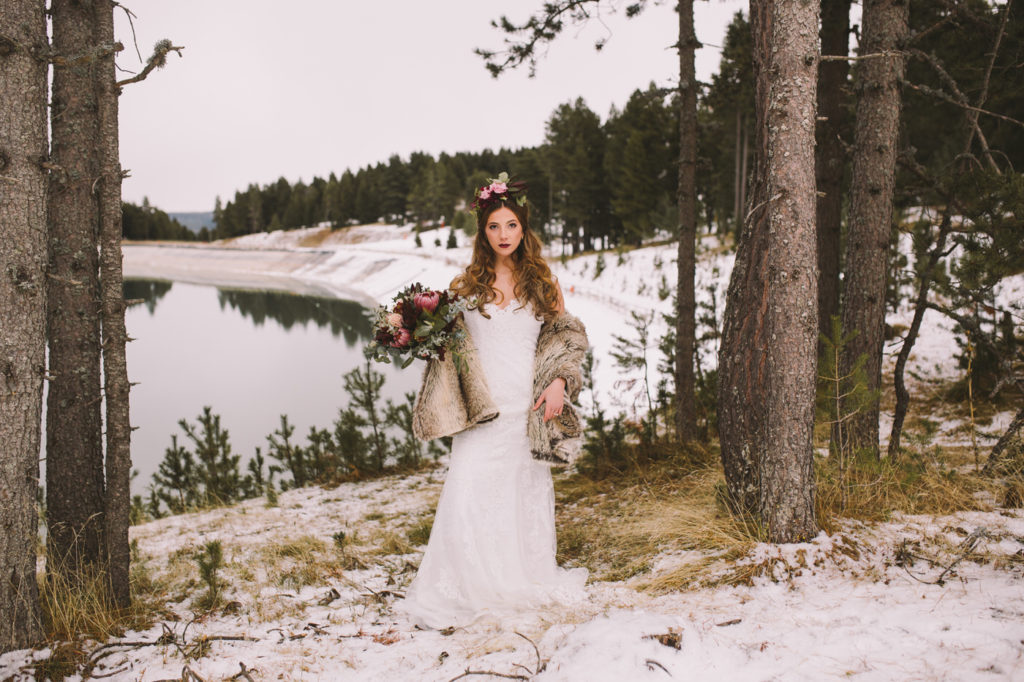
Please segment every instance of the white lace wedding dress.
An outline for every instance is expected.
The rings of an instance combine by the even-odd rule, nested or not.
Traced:
[[[468,624],[481,616],[531,608],[551,602],[574,602],[583,598],[587,569],[562,569],[557,566],[553,484],[548,465],[532,460],[526,430],[526,417],[532,401],[532,372],[535,349],[541,322],[534,317],[530,306],[522,307],[514,299],[503,309],[488,305],[489,320],[474,309],[465,313],[465,322],[478,353],[488,386],[501,415],[496,419],[467,430],[454,436],[449,468],[437,509],[429,541],[417,574],[399,608],[422,626],[438,628]]]

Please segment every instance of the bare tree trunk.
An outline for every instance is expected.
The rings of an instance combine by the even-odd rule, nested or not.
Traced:
[[[819,280],[818,291],[819,333],[828,336],[831,332],[831,318],[839,314],[840,292],[840,257],[844,164],[845,155],[840,139],[845,123],[846,99],[845,90],[849,69],[847,60],[822,61],[819,66],[818,101],[819,122],[816,155],[816,182],[820,194],[817,200],[817,233]],[[821,41],[821,54],[846,56],[848,52],[850,0],[822,0]]]
[[[894,181],[901,107],[900,86],[904,71],[904,59],[900,52],[908,31],[908,0],[865,0],[862,21],[862,55],[884,55],[859,61],[856,77],[857,105],[851,192],[851,204],[846,258],[843,315],[843,333],[859,332],[850,342],[843,360],[845,374],[862,355],[866,355],[865,371],[869,390],[878,391],[881,385],[881,365],[883,349],[887,258],[892,224]],[[854,450],[879,453],[879,407],[877,400],[851,419],[848,426],[849,443]]]
[[[94,59],[75,59],[94,52],[96,44],[91,6],[71,0],[53,0],[51,9],[54,51],[65,59],[54,68],[51,105],[52,161],[58,168],[49,185],[49,248],[50,270],[47,307],[50,373],[52,377],[47,400],[47,508],[49,568],[75,571],[85,565],[102,561],[104,494],[100,378],[100,331],[97,240],[98,208],[94,184],[100,178],[95,148],[99,133],[97,103],[92,71],[97,67]]]
[[[31,646],[41,639],[39,599],[36,578],[36,541],[38,525],[35,496],[38,488],[43,380],[45,364],[46,226],[46,177],[41,164],[47,158],[47,42],[44,0],[9,0],[0,13],[0,397],[0,529],[0,653]]]
[[[1024,406],[1017,413],[1006,431],[1000,438],[991,451],[983,471],[985,475],[995,475],[1012,463],[1015,469],[1020,466],[1019,461],[1014,461],[1015,456],[1019,458],[1024,450],[1024,439],[1022,435],[1024,431]]]
[[[936,242],[928,252],[928,260],[923,266],[918,264],[918,274],[919,282],[914,314],[910,327],[905,335],[895,364],[894,375],[895,404],[893,422],[890,433],[887,453],[889,458],[894,460],[899,454],[902,430],[910,402],[910,395],[905,384],[905,368],[912,350],[917,340],[926,310],[930,288],[944,254],[946,241],[951,228],[951,207],[947,206],[944,210],[939,232],[936,238]]]
[[[742,139],[743,135],[742,116],[741,110],[737,107],[736,112],[734,167],[734,199],[733,214],[736,233],[738,234],[741,228],[742,214],[744,205],[741,199],[741,187],[743,167],[742,164]]]
[[[101,180],[99,184],[100,252],[100,274],[102,306],[103,361],[106,427],[106,470],[105,529],[106,559],[111,595],[117,605],[125,608],[130,602],[129,575],[130,474],[131,470],[129,404],[129,386],[125,353],[126,337],[121,243],[122,231],[121,187],[122,179],[119,157],[118,106],[119,90],[116,86],[115,56],[112,52],[98,63],[96,71],[96,84],[100,131],[99,141]],[[113,4],[112,0],[94,0],[98,41],[101,46],[114,45]]]
[[[782,0],[759,0],[750,2],[756,88],[758,154],[752,204],[746,215],[728,293],[720,355],[719,413],[722,457],[730,499],[740,510],[754,513],[765,526],[771,542],[795,542],[816,535],[812,442],[816,375],[817,301],[814,158],[818,48],[818,2],[793,3]]]
[[[676,438],[682,442],[696,439],[696,420],[695,387],[693,361],[695,349],[695,287],[696,185],[695,175],[697,135],[696,84],[694,57],[697,41],[694,30],[693,11],[693,0],[680,0],[677,5],[679,20],[678,50],[680,67],[679,80],[680,102],[680,150],[677,191],[678,218],[679,224],[677,262],[677,290],[675,368],[676,409],[675,422]]]
[[[743,212],[747,204],[747,195],[748,189],[747,184],[749,176],[749,150],[750,144],[748,127],[744,120],[743,124],[742,147],[742,158],[740,180],[740,195],[739,199],[740,211],[737,215],[737,226],[736,235],[739,236],[744,221]]]

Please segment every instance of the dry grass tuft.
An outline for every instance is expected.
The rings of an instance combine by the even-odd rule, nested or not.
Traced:
[[[332,234],[332,230],[329,228],[324,228],[314,231],[312,231],[301,238],[298,243],[298,247],[317,247],[322,245]]]
[[[279,586],[297,590],[310,585],[321,585],[343,576],[343,567],[340,558],[326,541],[311,535],[306,535],[281,542],[273,543],[260,547],[259,554],[265,564],[264,568],[269,580]]]
[[[105,574],[88,569],[73,577],[51,570],[41,577],[39,585],[45,630],[51,639],[69,641],[74,640],[83,635],[101,641],[121,634],[124,629],[122,614],[110,599]]]
[[[817,513],[820,526],[831,534],[836,530],[840,517],[872,522],[889,520],[894,512],[944,515],[966,510],[990,510],[1001,495],[1000,483],[974,470],[974,458],[969,447],[942,448],[933,444],[919,443],[903,453],[900,459],[892,461],[885,457],[879,460],[861,458],[851,463],[846,475],[847,501],[844,509],[840,480],[834,464],[826,459],[817,461]]]
[[[586,566],[596,580],[622,580],[651,572],[657,557],[668,552],[696,552],[695,560],[665,571],[659,571],[640,586],[658,592],[682,588],[692,583],[695,577],[706,573],[707,567],[727,556],[738,557],[746,553],[756,540],[757,530],[727,512],[719,500],[722,475],[717,466],[708,463],[688,473],[671,470],[669,463],[657,463],[636,472],[626,479],[594,481],[578,475],[559,482],[559,562]]]
[[[425,546],[428,542],[432,528],[434,515],[433,510],[427,515],[423,516],[410,526],[406,532],[406,536],[409,542],[414,546]]]
[[[73,576],[60,571],[39,572],[38,581],[44,631],[49,642],[73,642],[84,636],[100,642],[119,635],[129,629],[145,629],[165,614],[164,602],[166,595],[165,584],[153,578],[146,562],[135,555],[132,562],[130,581],[132,603],[126,610],[115,606],[109,594],[106,575],[97,569],[89,568]]]

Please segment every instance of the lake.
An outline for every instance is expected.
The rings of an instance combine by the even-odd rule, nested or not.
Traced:
[[[136,384],[131,390],[132,453],[133,467],[140,474],[132,481],[133,494],[144,494],[175,433],[180,444],[189,445],[177,421],[183,418],[194,424],[206,404],[221,417],[221,425],[229,431],[233,451],[242,456],[241,471],[258,446],[267,457],[266,437],[279,427],[281,414],[287,414],[295,430],[292,441],[304,444],[310,426],[329,427],[346,403],[342,375],[365,362],[362,350],[371,335],[365,307],[355,302],[265,291],[238,290],[165,281],[126,279],[125,298],[134,302],[126,311],[126,327],[131,341],[127,347],[128,376]],[[417,390],[423,365],[416,363],[405,370],[374,363],[374,369],[385,374],[384,397],[400,402],[404,392]]]

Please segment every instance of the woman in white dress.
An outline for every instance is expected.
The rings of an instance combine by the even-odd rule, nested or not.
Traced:
[[[499,416],[454,435],[448,474],[439,501],[428,545],[416,576],[399,607],[421,626],[436,628],[465,625],[486,614],[499,616],[504,612],[581,598],[587,575],[586,569],[565,570],[557,567],[553,485],[549,466],[533,458],[527,434],[528,410],[542,410],[545,422],[562,414],[566,381],[557,377],[541,393],[538,400],[532,401],[534,358],[540,326],[564,312],[563,295],[542,256],[540,240],[530,230],[524,185],[495,181],[476,192],[477,233],[471,265],[451,283],[453,290],[478,302],[463,318]]]

